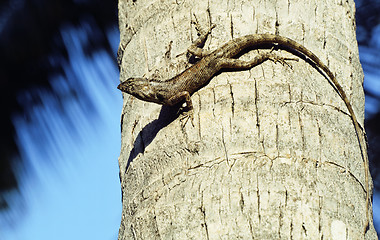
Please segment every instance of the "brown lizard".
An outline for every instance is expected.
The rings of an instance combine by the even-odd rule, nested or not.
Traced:
[[[222,69],[249,69],[267,60],[284,63],[285,60],[295,60],[278,57],[271,52],[263,53],[249,61],[245,61],[234,58],[245,50],[264,44],[277,44],[283,47],[295,50],[313,61],[315,65],[327,75],[345,104],[348,110],[355,129],[364,163],[365,176],[366,206],[366,220],[364,224],[364,235],[369,227],[369,207],[370,202],[369,183],[369,168],[368,157],[365,150],[366,143],[355,114],[346,94],[334,75],[324,63],[312,52],[300,44],[288,38],[272,34],[260,34],[248,35],[234,39],[226,43],[221,47],[211,52],[209,52],[199,47],[205,42],[215,25],[212,25],[207,32],[202,33],[196,41],[191,46],[187,51],[201,59],[193,65],[174,77],[165,81],[143,78],[130,78],[118,85],[118,89],[134,96],[141,100],[166,105],[172,106],[185,101],[189,116],[193,120],[191,95],[209,83],[214,75]]]

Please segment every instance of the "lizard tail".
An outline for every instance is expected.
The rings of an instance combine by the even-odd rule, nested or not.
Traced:
[[[368,157],[366,153],[364,134],[361,129],[349,100],[345,92],[330,69],[312,52],[302,45],[291,39],[273,34],[255,34],[241,37],[233,40],[223,46],[226,50],[222,51],[229,54],[226,57],[234,57],[246,48],[251,48],[258,45],[269,44],[275,43],[284,46],[284,47],[293,49],[310,59],[326,74],[337,92],[345,104],[352,120],[359,144],[364,166],[365,174],[366,210],[366,220],[364,224],[364,235],[369,228],[370,195],[369,188],[369,164]]]

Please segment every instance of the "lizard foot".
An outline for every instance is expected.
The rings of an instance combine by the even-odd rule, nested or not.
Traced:
[[[182,128],[184,128],[186,125],[189,119],[190,119],[193,127],[194,127],[194,119],[193,110],[188,110],[190,111],[185,111],[181,112],[181,116],[180,120],[182,124]]]
[[[269,60],[273,61],[275,63],[279,63],[283,65],[284,67],[285,65],[288,66],[291,70],[292,68],[292,66],[286,61],[298,61],[298,58],[288,58],[280,57],[276,55],[273,55],[269,57]]]
[[[216,27],[216,24],[211,24],[208,30],[206,31],[204,31],[201,27],[201,25],[198,20],[195,14],[194,15],[193,13],[195,21],[194,19],[191,23],[195,25],[195,29],[197,30],[199,36],[206,36],[210,34],[211,33],[212,29]]]

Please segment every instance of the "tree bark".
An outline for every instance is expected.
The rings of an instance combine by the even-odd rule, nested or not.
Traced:
[[[119,163],[123,200],[123,208],[119,239],[326,239],[377,239],[371,217],[370,227],[364,238],[363,229],[366,216],[365,197],[365,169],[354,127],[343,101],[324,76],[308,62],[300,58],[298,62],[289,60],[288,66],[268,61],[247,71],[223,72],[214,77],[210,83],[192,96],[194,108],[194,127],[189,121],[184,127],[175,109],[141,101],[125,94],[121,121],[122,141]],[[349,97],[362,127],[364,119],[364,95],[362,87],[363,75],[359,59],[355,31],[355,9],[353,1],[320,1],[266,0],[259,1],[237,0],[200,1],[186,0],[135,1],[119,0],[119,21],[121,36],[119,55],[121,69],[120,80],[142,76],[166,79],[179,73],[190,65],[185,52],[197,35],[192,21],[196,19],[206,30],[210,20],[217,25],[203,48],[213,50],[229,40],[248,34],[271,33],[288,37],[304,45],[318,56],[333,72]],[[248,59],[267,49],[249,51],[241,57]],[[284,50],[274,50],[283,56],[297,58]]]

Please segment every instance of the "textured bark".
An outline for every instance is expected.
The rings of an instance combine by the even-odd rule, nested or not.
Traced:
[[[290,67],[268,61],[250,70],[234,72],[224,72],[214,77],[211,83],[192,96],[195,118],[194,127],[188,122],[183,129],[175,109],[141,101],[128,95],[124,95],[121,154],[119,159],[121,184],[123,193],[123,211],[118,240],[127,239],[363,239],[363,225],[365,221],[365,178],[362,158],[353,125],[342,100],[323,75],[301,58],[298,62],[289,62]],[[364,95],[362,87],[363,74],[359,61],[355,30],[353,1],[319,1],[268,0],[258,1],[236,0],[217,0],[201,1],[185,0],[135,1],[119,0],[119,20],[121,35],[119,58],[121,65],[121,82],[129,77],[153,76],[162,80],[176,75],[189,65],[185,52],[197,35],[192,23],[194,13],[204,28],[208,26],[208,7],[212,22],[217,25],[206,43],[205,49],[214,49],[233,38],[253,33],[274,33],[294,39],[314,52],[335,74],[349,97],[361,125],[364,117]],[[378,239],[371,220],[370,227],[365,239]],[[247,59],[264,50],[254,50],[242,56]],[[292,57],[289,52],[278,50],[280,55]]]

